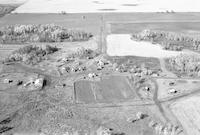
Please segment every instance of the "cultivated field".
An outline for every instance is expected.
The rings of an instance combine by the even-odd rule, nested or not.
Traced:
[[[139,30],[147,28],[147,23],[150,28],[152,27],[156,29],[164,29],[164,28],[172,30],[185,30],[196,31],[199,29],[198,27],[200,15],[197,13],[179,13],[171,14],[149,13],[105,13],[107,14],[101,13],[85,13],[67,14],[65,15],[57,13],[48,13],[50,14],[44,13],[37,14],[35,13],[22,13],[18,14],[10,14],[0,19],[0,26],[19,24],[47,24],[52,23],[63,26],[67,28],[75,28],[82,29],[87,32],[90,32],[95,35],[96,34],[100,34],[101,29],[100,27],[105,23],[111,24],[112,26],[112,32],[115,33],[132,33]],[[169,22],[175,22],[173,23],[167,23]],[[144,24],[146,24],[146,27],[144,27]],[[85,19],[82,17],[85,16]],[[154,22],[155,23],[150,23],[150,22]],[[164,23],[161,22],[166,22]],[[162,26],[164,25],[165,27]]]
[[[199,135],[200,133],[199,129],[200,129],[199,123],[200,123],[200,105],[200,100],[199,96],[195,96],[185,99],[179,100],[174,103],[171,104],[170,107],[172,111],[177,118],[181,123],[183,127],[186,131],[188,135]]]
[[[0,19],[0,26],[12,25],[19,24],[42,24],[54,24],[65,27],[65,28],[70,29],[78,29],[82,30],[86,32],[90,32],[93,34],[99,34],[100,30],[101,20],[101,14],[70,14],[65,15],[59,14],[11,14],[1,18]],[[83,19],[83,16],[85,15],[86,19]]]
[[[152,19],[152,21],[131,21],[126,23],[120,22],[111,22],[111,33],[121,34],[124,33],[124,34],[137,33],[142,31],[146,29],[157,30],[161,31],[176,32],[181,33],[200,34],[199,30],[200,30],[199,26],[200,22],[199,20],[189,20],[182,18],[179,19],[181,20],[157,20],[157,21]]]
[[[104,77],[99,81],[81,81],[75,82],[75,97],[77,102],[80,103],[111,103],[123,101],[132,100],[137,99],[136,92],[135,94],[134,88],[131,87],[127,78],[122,76],[107,76],[109,77]]]

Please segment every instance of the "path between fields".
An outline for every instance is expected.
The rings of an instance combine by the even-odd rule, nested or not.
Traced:
[[[158,108],[160,112],[165,119],[165,120],[169,122],[170,121],[165,113],[165,112],[162,106],[160,101],[158,99],[158,86],[157,82],[153,79],[150,80],[154,83],[155,87],[155,90],[153,94],[153,100],[155,104]]]

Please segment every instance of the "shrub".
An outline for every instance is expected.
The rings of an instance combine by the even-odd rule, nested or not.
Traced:
[[[144,31],[132,35],[132,39],[134,40],[145,41],[149,41],[155,43],[161,44],[163,47],[163,49],[178,51],[180,51],[184,48],[182,47],[188,47],[189,49],[196,50],[200,49],[200,40],[196,35],[192,35],[180,33],[170,32],[154,30],[144,30]]]
[[[76,52],[71,54],[69,57],[71,57],[76,58],[74,57],[83,58],[93,58],[99,55],[98,54],[97,52],[90,49],[86,49],[82,47],[80,48],[78,48]]]
[[[182,55],[184,54],[181,55],[167,59],[167,61],[172,70],[176,71],[177,72],[182,74],[183,73],[187,75],[200,75],[199,72],[200,74],[200,58],[198,56],[194,55]]]
[[[163,47],[164,50],[169,50],[178,51],[182,51],[183,50],[183,46],[171,43],[167,43],[169,44],[164,44]]]
[[[36,64],[40,62],[45,59],[48,54],[51,54],[59,50],[58,49],[57,47],[53,47],[49,45],[45,45],[47,46],[44,48],[31,45],[27,46],[26,46],[19,49],[15,51],[4,60],[4,62],[18,62],[20,61],[25,63],[26,64]]]
[[[67,14],[66,11],[61,11],[62,16],[63,15],[66,15]]]
[[[78,30],[73,30],[67,29],[63,27],[57,25],[51,24],[47,24],[45,25],[22,25],[6,26],[1,28],[0,31],[0,42],[4,44],[13,43],[18,43],[37,42],[55,42],[74,41],[84,41],[88,40],[93,36],[89,33],[88,33]]]

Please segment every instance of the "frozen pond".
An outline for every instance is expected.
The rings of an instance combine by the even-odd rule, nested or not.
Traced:
[[[181,51],[183,52],[173,51],[163,50],[160,45],[156,45],[148,42],[140,42],[131,40],[131,35],[127,34],[112,34],[107,36],[107,54],[111,56],[135,56],[148,57],[163,58],[175,56],[182,54],[182,53],[187,54],[191,54],[191,52],[189,51]]]

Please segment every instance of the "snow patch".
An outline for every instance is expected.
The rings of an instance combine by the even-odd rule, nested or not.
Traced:
[[[161,46],[157,44],[153,44],[148,42],[139,41],[135,41],[131,40],[131,35],[127,34],[112,34],[107,36],[107,54],[111,56],[134,56],[149,57],[162,58],[166,58],[176,56],[182,54],[190,54],[194,52],[188,51],[180,51],[182,52],[177,51],[173,51],[163,50]]]

